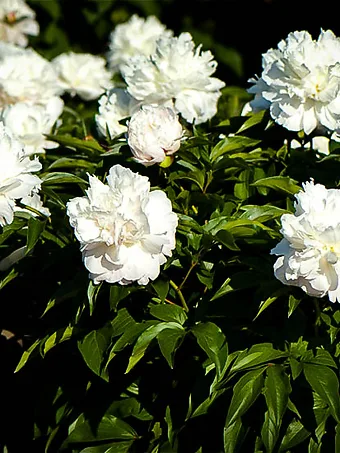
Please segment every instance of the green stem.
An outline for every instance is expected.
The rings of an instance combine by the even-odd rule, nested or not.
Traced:
[[[187,305],[184,297],[182,293],[180,288],[171,280],[170,279],[170,284],[176,292],[181,302],[183,308],[187,313],[189,310],[189,309]]]
[[[183,280],[179,286],[180,291],[187,280],[190,274],[194,268],[197,264],[197,263],[195,260],[191,265],[188,271]]]
[[[16,202],[17,206],[21,208],[29,211],[35,214],[41,218],[42,218],[45,220],[49,217],[38,210],[34,208],[19,201],[18,201]]]
[[[318,299],[314,297],[313,299],[313,303],[314,303],[316,317],[314,325],[315,335],[318,336],[318,330],[319,326],[321,323],[321,317],[320,319],[321,312]]]

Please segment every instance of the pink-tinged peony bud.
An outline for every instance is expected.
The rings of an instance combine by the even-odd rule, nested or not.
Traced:
[[[162,163],[168,155],[171,155],[179,149],[183,131],[182,126],[179,121],[178,115],[169,107],[154,105],[144,105],[132,115],[128,125],[127,137],[129,145],[136,161],[146,166]]]

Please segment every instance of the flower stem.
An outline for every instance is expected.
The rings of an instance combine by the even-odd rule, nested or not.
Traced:
[[[313,299],[315,310],[316,317],[315,320],[314,327],[315,335],[318,336],[319,325],[321,324],[321,320],[320,318],[321,312],[318,299],[314,297]]]
[[[183,308],[187,313],[189,310],[189,309],[187,305],[184,297],[182,293],[180,288],[171,280],[169,282],[170,284],[176,292],[181,302]]]
[[[182,288],[189,276],[192,271],[197,264],[197,261],[193,261],[188,271],[183,280],[179,286],[180,291]]]

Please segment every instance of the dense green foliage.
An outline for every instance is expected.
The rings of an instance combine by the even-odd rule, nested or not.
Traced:
[[[0,238],[2,258],[26,244],[27,255],[0,275],[2,369],[0,446],[9,452],[118,453],[323,452],[340,451],[339,344],[340,310],[337,304],[307,296],[301,289],[282,285],[274,276],[271,249],[280,241],[280,216],[293,210],[294,195],[310,177],[327,187],[338,187],[340,150],[335,143],[331,155],[321,158],[312,150],[290,149],[289,141],[296,136],[274,123],[267,112],[241,117],[241,108],[251,98],[245,88],[241,53],[209,38],[208,30],[190,29],[190,17],[185,16],[180,26],[211,50],[219,63],[218,76],[226,82],[215,118],[194,128],[187,124],[187,138],[170,167],[144,167],[135,163],[123,136],[107,143],[97,137],[93,118],[98,103],[67,99],[62,125],[53,139],[61,145],[41,158],[42,197],[52,216],[47,219],[17,213],[13,223],[3,228]],[[70,198],[82,195],[87,186],[87,172],[104,180],[109,168],[117,162],[149,177],[152,186],[165,190],[179,218],[175,252],[163,267],[159,278],[146,286],[109,284],[93,285],[82,262],[79,245],[68,222],[64,206]],[[139,15],[157,14],[164,23],[172,2],[89,2],[79,8],[52,0],[32,3],[43,31],[30,43],[48,59],[67,49],[102,53],[110,29],[136,11]],[[69,25],[78,20],[77,32]]]

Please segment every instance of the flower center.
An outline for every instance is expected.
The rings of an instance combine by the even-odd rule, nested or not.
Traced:
[[[313,99],[318,100],[322,92],[327,86],[328,81],[328,77],[327,74],[322,71],[319,70],[314,73],[309,75],[311,76],[307,76],[303,83],[308,96],[309,97]]]
[[[10,25],[15,23],[17,19],[16,16],[16,12],[14,11],[9,12],[6,16],[5,19],[6,20],[9,25],[10,23]]]
[[[141,239],[142,235],[142,229],[138,228],[135,222],[131,220],[128,220],[121,226],[118,242],[119,245],[123,244],[126,246],[131,246]]]
[[[328,263],[333,265],[337,263],[339,254],[337,252],[334,248],[334,246],[329,246],[325,245],[323,248],[325,251],[324,257]]]

